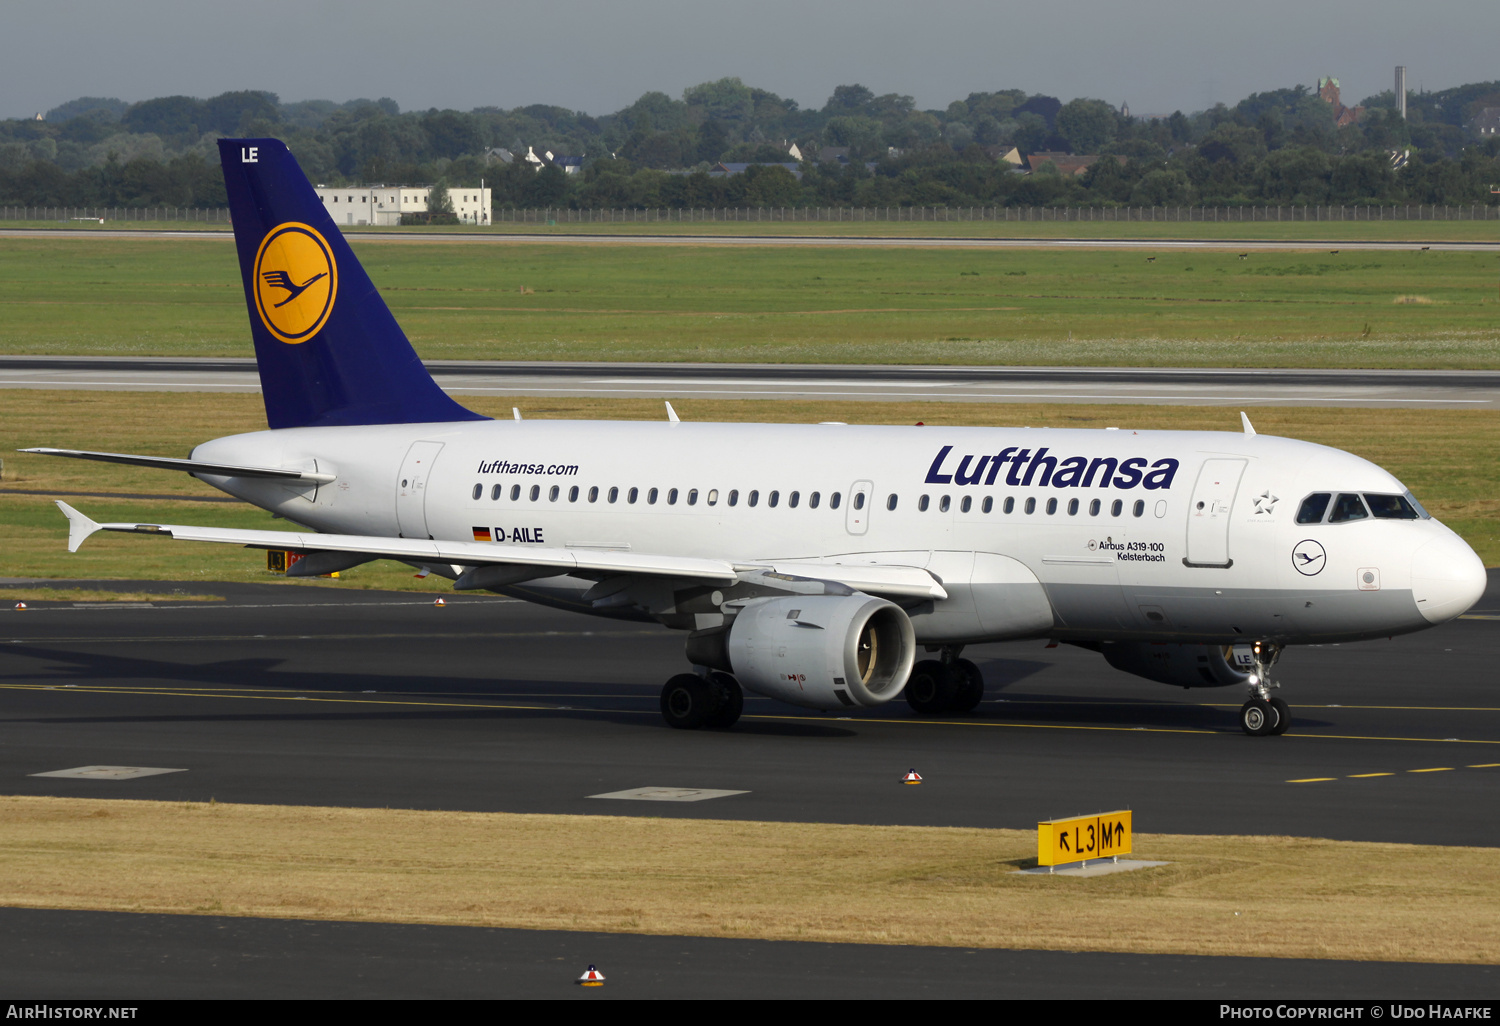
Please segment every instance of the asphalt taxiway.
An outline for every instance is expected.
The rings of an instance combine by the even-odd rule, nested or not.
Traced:
[[[1304,406],[1491,409],[1500,406],[1500,373],[1485,371],[1307,369],[787,365],[470,361],[430,361],[426,366],[440,386],[451,394],[532,397],[575,397],[891,401],[979,403],[1030,402],[1236,406]],[[260,382],[254,359],[221,358],[0,356],[0,388],[147,391],[259,392]]]
[[[1289,651],[1278,668],[1296,720],[1287,736],[1251,739],[1237,729],[1238,688],[1181,692],[1113,671],[1094,653],[1037,641],[970,648],[989,680],[986,700],[972,716],[921,719],[901,702],[846,718],[749,698],[743,720],[729,732],[678,732],[664,725],[657,709],[660,682],[684,667],[680,636],[652,626],[583,618],[493,596],[454,595],[440,608],[428,596],[287,584],[184,584],[151,587],[225,596],[224,602],[34,603],[16,612],[0,586],[0,772],[9,793],[202,801],[1026,828],[1047,817],[1129,806],[1141,833],[1273,834],[1446,845],[1499,846],[1500,706],[1491,669],[1500,631],[1500,575],[1492,571],[1490,591],[1468,617],[1414,636]],[[276,994],[562,994],[588,961],[628,969],[636,982],[610,994],[804,994],[1044,996],[1049,984],[1076,996],[1494,995],[1500,987],[1494,967],[1420,966],[789,944],[508,931],[0,910],[0,986],[38,996],[235,994],[264,979]],[[696,802],[613,801],[589,796],[637,787],[710,788],[748,792]],[[35,775],[93,764],[179,770],[131,779],[80,779]],[[161,956],[128,978],[117,956],[144,936]],[[909,767],[925,777],[919,789],[900,785]],[[142,589],[140,582],[100,582],[85,586]],[[700,979],[703,964],[732,967]]]

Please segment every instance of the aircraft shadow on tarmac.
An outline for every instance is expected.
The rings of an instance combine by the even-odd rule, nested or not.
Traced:
[[[631,708],[566,708],[549,704],[558,700],[539,696],[560,686],[556,681],[497,679],[486,682],[483,692],[465,686],[463,682],[426,675],[419,677],[381,676],[378,694],[391,701],[411,700],[414,708],[350,711],[299,708],[296,712],[129,714],[0,717],[5,723],[44,720],[51,723],[369,721],[545,718],[602,720],[654,729],[669,729],[658,715],[654,694],[646,704],[641,693],[622,690],[618,696],[603,696],[589,701],[630,703]],[[8,645],[7,652],[63,665],[47,673],[0,674],[0,681],[22,681],[59,688],[97,686],[140,688],[140,692],[121,692],[122,698],[158,687],[244,692],[261,696],[267,692],[362,696],[373,679],[368,675],[278,670],[282,660],[259,658],[196,664],[65,651],[33,645]],[[811,723],[742,721],[735,731],[751,735],[818,738],[854,737],[857,733],[849,728]],[[519,705],[441,709],[420,706],[424,694],[455,702],[486,700]]]
[[[469,681],[423,676],[380,676],[378,693],[395,702],[404,696],[419,704],[423,695],[442,695],[447,701],[482,700],[523,705],[437,709],[428,707],[340,710],[300,708],[296,711],[43,717],[50,722],[283,721],[565,718],[601,719],[618,723],[665,728],[655,713],[654,695],[647,703],[639,691],[622,690],[619,695],[591,698],[589,708],[558,708],[545,693],[560,686],[554,681],[492,679],[477,691]],[[239,659],[199,664],[86,653],[25,644],[6,646],[11,654],[54,664],[49,672],[0,675],[0,679],[55,686],[180,687],[258,692],[359,695],[375,680],[369,674],[277,669],[285,662],[276,658]],[[1029,660],[990,659],[982,661],[990,697],[964,718],[978,721],[1181,729],[1238,732],[1238,720],[1232,701],[1219,708],[1191,700],[1186,702],[1088,697],[1070,698],[1012,690],[1015,685],[1051,667],[1048,663]],[[818,738],[855,736],[854,730],[836,725],[760,719],[750,710],[734,731],[751,735]],[[912,715],[900,700],[863,715],[859,719],[906,718]],[[777,705],[780,715],[818,715]],[[1327,725],[1299,715],[1299,726]],[[629,708],[601,708],[598,703],[628,703]]]

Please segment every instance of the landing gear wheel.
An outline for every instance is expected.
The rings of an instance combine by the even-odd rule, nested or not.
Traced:
[[[1278,716],[1277,722],[1270,732],[1273,735],[1280,735],[1285,733],[1291,724],[1291,717],[1288,704],[1279,697],[1274,697],[1268,700],[1269,704]]]
[[[921,714],[935,714],[951,710],[958,683],[958,675],[952,673],[941,663],[935,660],[924,660],[917,663],[912,670],[904,691],[907,703],[915,711]]]
[[[1245,733],[1254,736],[1263,736],[1275,733],[1280,719],[1279,711],[1269,701],[1257,697],[1251,699],[1244,704],[1240,712],[1241,726]]]
[[[664,686],[661,694],[660,705],[663,717],[670,726],[679,729],[698,729],[704,727],[719,709],[718,693],[703,679],[693,674],[680,674],[671,678]]]
[[[948,668],[958,682],[950,708],[953,713],[968,713],[975,709],[984,696],[984,682],[983,675],[977,665],[966,659],[958,659]]]
[[[710,674],[708,678],[708,686],[715,694],[717,701],[717,709],[704,721],[704,726],[713,729],[727,729],[735,723],[742,713],[744,698],[742,689],[733,676],[725,672],[717,671]]]

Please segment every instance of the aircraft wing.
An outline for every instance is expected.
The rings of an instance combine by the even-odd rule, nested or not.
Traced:
[[[578,550],[550,547],[502,547],[492,543],[238,529],[137,522],[97,523],[63,501],[56,503],[69,521],[69,552],[76,552],[86,539],[99,530],[169,536],[176,540],[222,543],[256,548],[363,555],[371,559],[385,558],[417,564],[442,564],[473,567],[496,566],[547,571],[557,574],[580,572],[592,575],[637,575],[692,580],[729,586],[737,581],[740,572],[771,570],[803,577],[835,581],[871,594],[940,599],[948,597],[944,589],[927,571],[916,567],[795,563],[779,568],[771,562],[736,562],[716,559],[603,550]]]

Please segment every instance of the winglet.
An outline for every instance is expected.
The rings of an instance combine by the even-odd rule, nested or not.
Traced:
[[[76,552],[87,538],[97,531],[101,529],[100,525],[63,501],[55,500],[58,507],[67,518],[69,523],[69,536],[68,549],[70,553]]]
[[[1242,422],[1245,436],[1253,436],[1257,433],[1254,428],[1245,412],[1241,411]]]
[[[668,400],[665,404],[669,422],[674,423],[679,423],[680,419],[671,403]]]

